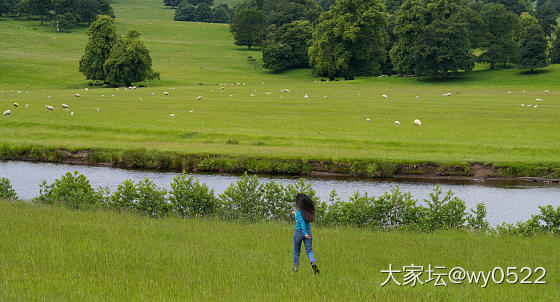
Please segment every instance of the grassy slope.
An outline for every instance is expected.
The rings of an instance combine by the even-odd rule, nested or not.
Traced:
[[[314,228],[314,248],[322,273],[316,278],[307,265],[302,265],[302,271],[296,275],[290,272],[292,252],[292,226],[284,223],[246,224],[210,220],[204,221],[169,218],[158,220],[132,215],[99,211],[89,212],[34,206],[24,203],[0,202],[0,300],[216,300],[239,301],[256,300],[277,301],[281,300],[324,301],[334,300],[359,301],[554,301],[559,299],[560,265],[557,255],[560,245],[556,237],[538,236],[529,238],[508,236],[498,237],[470,233],[449,231],[430,234],[368,231],[348,228]],[[379,271],[387,269],[389,264],[399,267],[412,264],[421,265],[461,266],[470,270],[491,270],[494,266],[545,267],[547,285],[491,284],[486,288],[475,285],[459,285],[449,284],[448,288],[426,285],[414,287],[380,286],[387,276]]]
[[[448,82],[415,80],[411,78],[362,78],[352,81],[314,83],[309,70],[299,70],[277,75],[266,73],[258,63],[251,63],[246,57],[260,58],[261,53],[234,46],[227,25],[178,22],[171,21],[173,12],[154,0],[115,1],[116,25],[120,33],[132,28],[140,30],[153,59],[154,69],[162,73],[161,81],[148,82],[149,87],[130,91],[97,88],[84,92],[87,82],[76,69],[86,41],[83,27],[58,35],[53,28],[40,26],[36,23],[1,19],[0,34],[4,37],[0,42],[0,90],[0,110],[12,109],[12,116],[0,118],[0,143],[33,144],[75,148],[149,148],[186,153],[208,153],[300,158],[337,159],[372,159],[406,161],[521,163],[559,166],[560,92],[553,90],[558,86],[560,66],[551,66],[539,75],[527,75],[518,70],[478,71]],[[59,108],[62,103],[68,103],[76,114],[73,119]],[[535,104],[535,98],[545,98],[538,109],[521,108],[520,104]],[[246,86],[228,86],[220,92],[217,83],[247,82]],[[31,105],[29,110],[12,108],[12,102]],[[56,112],[48,112],[42,107],[47,104],[56,105]],[[162,91],[174,86],[175,91],[165,98]],[[422,120],[422,127],[415,127],[412,122],[417,118]],[[284,88],[292,90],[282,98],[279,91]],[[455,95],[444,99],[441,94],[448,91]],[[401,120],[402,126],[394,127],[393,120]],[[389,101],[382,100],[380,94],[389,94]],[[205,98],[201,103],[194,100],[199,94]],[[544,89],[553,89],[552,95],[544,95]],[[29,82],[32,86],[27,94],[25,84]],[[311,99],[304,101],[304,93],[309,93]],[[169,113],[175,113],[176,119],[169,119]],[[76,93],[83,94],[79,99],[72,96]]]

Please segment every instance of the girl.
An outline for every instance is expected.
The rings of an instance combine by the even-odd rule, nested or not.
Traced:
[[[298,194],[296,197],[296,205],[297,211],[291,212],[296,216],[296,221],[294,235],[294,272],[297,272],[299,267],[299,260],[301,249],[301,242],[303,241],[307,255],[315,274],[319,274],[319,271],[317,267],[312,249],[312,235],[310,226],[310,222],[314,220],[315,216],[315,208],[312,200],[306,194]]]

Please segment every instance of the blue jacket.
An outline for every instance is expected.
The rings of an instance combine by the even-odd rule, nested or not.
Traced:
[[[295,230],[301,230],[304,236],[307,235],[307,230],[311,230],[310,223],[306,221],[305,220],[302,215],[299,209],[296,212],[296,219]]]

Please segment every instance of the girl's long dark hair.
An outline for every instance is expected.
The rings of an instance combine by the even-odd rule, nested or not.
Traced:
[[[311,198],[310,198],[305,194],[298,194],[296,197],[296,206],[300,211],[305,221],[310,222],[312,222],[315,218],[315,207],[313,202]]]

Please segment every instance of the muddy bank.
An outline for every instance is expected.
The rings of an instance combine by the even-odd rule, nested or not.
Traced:
[[[265,158],[203,154],[183,154],[140,149],[134,150],[72,150],[38,146],[22,146],[0,145],[0,160],[12,160],[38,162],[44,162],[114,167],[130,169],[141,169],[161,171],[220,173],[241,173],[245,172],[275,175],[298,176],[308,176],[330,178],[379,178],[410,179],[430,181],[452,180],[463,181],[506,181],[510,180],[531,182],[560,183],[560,167],[553,167],[518,165],[498,165],[479,163],[446,164],[429,162],[425,163],[395,162],[356,160],[344,160],[340,161],[328,160]]]

